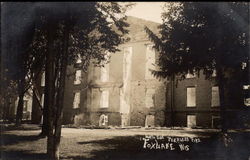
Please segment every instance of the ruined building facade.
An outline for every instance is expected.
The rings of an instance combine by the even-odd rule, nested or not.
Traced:
[[[120,51],[111,54],[110,62],[103,67],[95,67],[92,63],[89,67],[86,73],[79,67],[81,62],[73,66],[68,66],[67,72],[65,94],[63,118],[63,124],[69,124],[103,126],[143,126],[147,127],[151,126],[176,126],[194,128],[194,127],[209,128],[216,128],[220,127],[220,108],[219,89],[215,82],[215,72],[211,81],[205,79],[204,75],[197,76],[188,74],[185,80],[178,83],[177,87],[172,82],[165,79],[156,79],[152,74],[150,70],[157,69],[156,63],[158,55],[152,48],[152,42],[150,42],[144,30],[145,25],[156,33],[158,24],[153,22],[148,21],[133,17],[128,17],[130,41],[119,46]],[[44,75],[40,83],[41,84],[37,91],[40,98],[33,98],[33,109],[32,119],[34,123],[40,123],[41,119],[41,108],[39,102],[43,105]],[[237,110],[235,106],[229,109],[232,114]]]
[[[152,44],[148,39],[143,27],[145,25],[155,30],[158,24],[140,19],[129,17],[127,22],[130,24],[129,31],[129,35],[130,41],[119,46],[119,52],[111,54],[110,62],[103,67],[94,67],[94,65],[90,65],[88,70],[85,74],[78,66],[68,68],[69,72],[75,76],[68,76],[66,83],[66,89],[64,106],[64,124],[71,123],[86,125],[93,125],[104,126],[108,125],[115,126],[163,126],[165,119],[164,112],[166,104],[165,99],[166,86],[164,81],[160,81],[153,77],[149,69],[155,69],[154,65],[157,56],[152,48]]]

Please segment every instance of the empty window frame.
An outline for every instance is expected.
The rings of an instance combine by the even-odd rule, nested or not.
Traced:
[[[74,93],[73,107],[74,109],[79,108],[80,108],[80,91],[78,91]]]
[[[187,107],[196,107],[196,88],[194,87],[188,87],[187,90]]]
[[[41,86],[45,86],[45,72],[43,72],[41,76]]]
[[[154,51],[153,46],[152,44],[148,44],[146,47],[146,64],[145,79],[154,79],[154,77],[151,71],[151,70],[155,70],[156,69],[155,64],[155,49]]]
[[[146,115],[145,126],[146,127],[154,127],[155,125],[155,116],[153,115]]]
[[[99,126],[107,126],[108,124],[108,115],[102,114],[99,118]]]
[[[81,74],[82,74],[81,70],[76,70],[74,83],[75,85],[80,84],[81,84]]]
[[[81,56],[80,54],[77,54],[76,64],[77,62],[77,64],[82,63]]]
[[[101,68],[100,71],[101,69],[100,78],[101,82],[105,82],[109,81],[109,64],[105,64],[103,68],[102,66]]]
[[[23,100],[23,112],[27,112],[28,110],[28,100]]]
[[[186,73],[186,77],[187,79],[191,78],[195,78],[196,77],[195,74],[188,73],[187,75]]]
[[[131,64],[132,58],[132,54],[133,52],[132,47],[126,47],[124,48],[123,61],[123,81],[129,81],[127,80],[131,78],[131,68],[132,62]]]
[[[212,115],[212,120],[211,124],[212,126],[210,127],[215,128],[217,128],[215,129],[221,128],[221,120],[220,116],[216,116],[218,115],[214,116],[216,115]]]
[[[213,107],[220,106],[220,102],[219,91],[219,87],[217,86],[213,86],[211,90],[212,91],[211,96],[212,94],[211,99],[211,107]]]
[[[187,115],[187,127],[190,128],[197,126],[196,125],[196,115]]]
[[[215,69],[214,68],[212,75],[212,77],[216,77],[217,74]]]
[[[109,91],[107,90],[102,90],[101,93],[100,104],[100,108],[108,108],[109,106]]]
[[[193,74],[189,73],[186,74],[186,78],[188,79],[191,78],[195,78],[196,76],[196,74],[194,70]]]

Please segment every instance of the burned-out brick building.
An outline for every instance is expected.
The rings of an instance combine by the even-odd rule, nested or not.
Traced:
[[[157,23],[151,22],[137,18],[132,17],[128,17],[129,28],[129,35],[130,41],[119,46],[120,51],[111,55],[110,62],[103,67],[94,67],[94,65],[90,65],[88,70],[85,74],[80,68],[74,67],[68,67],[68,73],[75,76],[69,76],[66,82],[64,115],[64,124],[71,123],[86,125],[93,125],[132,126],[163,126],[165,121],[164,111],[165,109],[165,96],[166,88],[165,81],[160,81],[153,77],[149,69],[155,69],[154,65],[157,55],[152,48],[152,43],[149,41],[143,27],[147,26],[153,30],[157,30]]]
[[[80,60],[73,66],[68,66],[67,71],[63,117],[63,124],[69,124],[103,126],[143,126],[147,127],[152,126],[176,126],[194,128],[192,127],[211,128],[216,128],[220,127],[220,108],[219,89],[215,82],[216,73],[213,74],[212,80],[206,80],[203,74],[199,76],[187,74],[185,80],[179,82],[177,86],[171,81],[164,79],[159,80],[154,77],[150,70],[157,69],[156,62],[159,55],[152,48],[152,43],[148,38],[144,29],[145,25],[157,34],[159,24],[134,17],[128,17],[129,28],[129,41],[119,46],[120,51],[111,54],[109,63],[105,64],[104,67],[96,67],[91,63],[86,73],[79,67],[81,62]],[[43,74],[41,81],[37,82],[41,84],[36,91],[39,98],[33,98],[33,113],[32,119],[34,123],[40,123],[41,119],[41,105],[44,99],[43,88],[45,79]],[[229,114],[233,120],[238,109],[234,104],[229,110]],[[234,98],[228,98],[233,100]]]
[[[216,74],[215,70],[210,80],[205,79],[205,75],[203,74],[197,75],[187,74],[185,80],[180,81],[177,85],[173,82],[169,82],[168,85],[169,90],[167,91],[166,116],[166,126],[179,126],[191,128],[221,128],[220,105],[219,89],[216,80]],[[225,89],[225,102],[226,110],[225,114],[227,118],[226,119],[229,129],[230,127],[235,128],[246,127],[249,123],[246,116],[249,112],[249,107],[245,104],[243,104],[242,86],[238,83],[234,83],[233,80],[228,80]]]
[[[215,79],[216,74],[213,74],[214,79],[210,81],[205,79],[205,77],[202,73],[198,78],[196,75],[187,74],[185,80],[179,82],[177,86],[172,82],[169,83],[169,91],[167,95],[168,98],[167,103],[166,112],[167,110],[166,119],[167,125],[193,127],[200,127],[205,128],[203,127],[212,128],[219,127],[220,123],[220,110],[219,105],[220,107],[219,91],[218,87],[215,82],[214,77]]]

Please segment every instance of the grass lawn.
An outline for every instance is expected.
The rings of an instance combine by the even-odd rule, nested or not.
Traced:
[[[152,160],[163,159],[184,160],[195,159],[199,160],[214,159],[222,160],[226,159],[233,160],[247,160],[250,155],[250,136],[249,132],[235,133],[229,133],[233,140],[229,147],[225,150],[219,138],[217,132],[210,132],[208,133],[200,131],[172,130],[162,130],[164,131],[137,129],[85,129],[63,128],[60,149],[60,153],[61,159],[84,160]],[[9,159],[22,160],[35,159],[33,160],[46,159],[46,138],[42,138],[38,137],[40,130],[39,126],[25,125],[21,128],[8,128],[1,131],[1,159],[5,160]],[[182,150],[179,147],[180,143],[188,147],[188,151]],[[186,137],[186,141],[181,141],[180,137]],[[175,141],[178,136],[179,141],[175,142]],[[169,147],[172,142],[173,148]],[[192,142],[191,140],[197,140],[199,141]]]

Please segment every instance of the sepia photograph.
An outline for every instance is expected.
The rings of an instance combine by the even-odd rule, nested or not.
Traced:
[[[96,1],[94,2],[1,2],[1,29],[0,82],[0,160],[164,160],[250,160],[250,37],[250,2],[180,2],[154,1],[138,2],[104,2]]]

